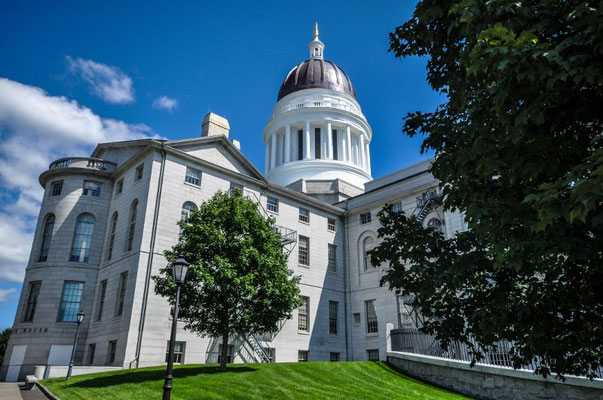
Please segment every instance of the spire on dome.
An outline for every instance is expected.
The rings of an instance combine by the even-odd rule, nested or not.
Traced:
[[[318,35],[319,37],[318,28],[318,23],[316,22],[314,29],[314,39],[313,41],[309,43],[308,47],[310,51],[310,58],[313,59],[323,59],[323,52],[325,45],[319,40]]]

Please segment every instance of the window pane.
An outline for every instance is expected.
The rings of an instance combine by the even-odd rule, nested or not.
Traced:
[[[201,172],[197,170],[187,167],[186,172],[185,178],[185,182],[198,186],[200,186]]]
[[[379,350],[377,349],[370,349],[368,350],[367,351],[367,357],[369,361],[379,361]]]
[[[364,269],[366,272],[369,268],[373,267],[371,260],[370,254],[369,253],[374,247],[374,239],[371,237],[367,237],[363,242],[364,265]]]
[[[308,351],[304,351],[300,350],[299,352],[298,350],[298,361],[301,362],[307,362],[308,360]]]
[[[298,330],[305,331],[309,331],[309,297],[301,296],[302,301],[303,301],[302,305],[298,309]]]
[[[334,232],[336,229],[336,223],[335,219],[329,218],[328,221],[328,230]]]
[[[28,300],[25,315],[23,321],[26,322],[32,322],[34,317],[35,311],[37,304],[37,300],[41,286],[41,282],[31,282],[30,284]]]
[[[181,212],[181,221],[184,221],[189,218],[192,212],[192,211],[197,210],[197,206],[192,202],[188,201],[183,204]]]
[[[329,301],[329,333],[332,334],[337,334],[338,332],[338,302],[333,301]]]
[[[82,262],[86,263],[89,261],[90,247],[94,229],[95,219],[91,214],[82,214],[77,219],[75,231],[71,250],[70,259],[71,262]]]
[[[304,236],[299,236],[298,251],[298,263],[305,266],[309,266],[309,238],[308,238]]]
[[[100,293],[98,309],[97,314],[97,319],[95,320],[99,321],[101,320],[104,306],[106,290],[107,286],[107,280],[105,280],[101,282]]]
[[[278,199],[272,197],[268,197],[267,200],[267,210],[273,212],[278,213],[278,209],[279,203]]]
[[[46,219],[42,236],[42,242],[40,250],[39,258],[38,262],[43,262],[47,261],[48,253],[52,236],[55,219],[54,215],[49,215]]]
[[[84,283],[82,282],[75,282],[67,281],[64,285],[59,311],[58,322],[77,322],[77,313],[79,312]]]
[[[370,333],[378,333],[378,324],[376,311],[375,306],[375,300],[365,301],[366,310],[367,332]]]
[[[61,195],[63,186],[63,181],[59,181],[52,183],[51,190],[51,196],[57,196]]]
[[[134,200],[131,207],[130,222],[128,234],[128,238],[126,244],[126,251],[128,251],[132,250],[134,237],[135,233],[135,229],[137,216],[137,209],[138,201]]]
[[[309,223],[310,215],[309,210],[303,208],[299,208],[299,221]]]
[[[118,217],[118,213],[116,212],[115,212],[112,218],[110,235],[108,248],[107,253],[107,260],[111,260],[114,245],[116,229]]]
[[[141,179],[142,179],[144,170],[144,163],[143,165],[139,165],[136,169],[135,176],[135,180],[137,181]]]
[[[337,268],[336,253],[336,246],[329,243],[328,248],[328,270],[331,272],[336,272]]]
[[[91,196],[95,197],[99,197],[101,192],[101,183],[92,181],[84,181],[83,191],[83,195]]]
[[[123,272],[120,276],[120,281],[118,291],[118,297],[117,299],[115,315],[117,316],[121,316],[123,312],[123,310],[127,285],[127,280],[128,274],[127,272]]]

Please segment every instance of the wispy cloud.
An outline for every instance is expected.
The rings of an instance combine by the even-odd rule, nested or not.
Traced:
[[[156,98],[152,104],[153,108],[164,109],[170,112],[178,105],[178,101],[176,99],[165,96],[160,96],[162,97]]]
[[[52,96],[40,88],[26,85],[0,77],[0,188],[0,271],[0,280],[17,282],[23,279],[25,267],[29,257],[30,249],[43,191],[38,182],[38,175],[47,168],[51,161],[66,156],[89,155],[96,144],[103,142],[138,139],[153,135],[151,129],[143,124],[129,124],[123,121],[99,117],[90,109],[64,97]]]
[[[12,298],[15,294],[16,296],[17,290],[13,288],[7,289],[0,288],[0,302],[4,302],[12,299]]]
[[[74,58],[67,56],[67,60],[70,71],[78,75],[89,84],[92,92],[109,103],[122,104],[134,102],[135,99],[132,84],[132,79],[121,71],[116,67],[80,58]]]

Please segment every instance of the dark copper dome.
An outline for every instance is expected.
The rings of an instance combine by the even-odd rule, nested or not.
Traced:
[[[345,72],[332,62],[319,58],[313,58],[303,62],[297,66],[287,75],[280,88],[278,95],[277,101],[289,94],[301,90],[315,88],[322,88],[329,89],[344,93],[356,98],[356,92],[350,80]]]

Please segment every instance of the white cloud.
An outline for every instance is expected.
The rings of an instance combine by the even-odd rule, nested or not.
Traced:
[[[105,142],[146,138],[152,135],[151,129],[143,124],[130,124],[118,120],[102,118],[86,107],[64,97],[51,96],[41,89],[0,77],[0,188],[0,266],[0,281],[4,280],[17,282],[23,279],[25,267],[29,257],[30,249],[43,191],[38,181],[39,174],[48,168],[49,163],[58,158],[69,156],[87,156],[98,143]]]
[[[67,56],[67,60],[70,71],[79,75],[90,85],[92,92],[109,103],[121,104],[135,102],[134,93],[132,85],[132,79],[117,68],[90,60],[85,60],[81,58],[74,58]]]
[[[166,96],[162,96],[156,99],[155,99],[152,105],[155,108],[168,110],[170,112],[176,107],[178,103],[177,100]]]
[[[0,302],[4,302],[10,300],[17,292],[17,290],[13,288],[5,289],[0,288]]]

